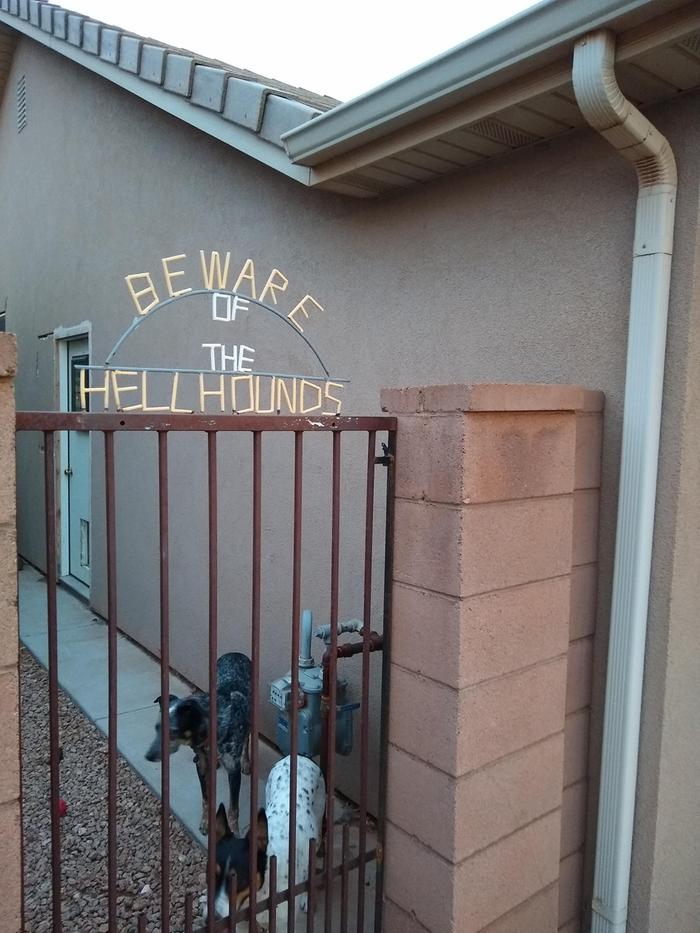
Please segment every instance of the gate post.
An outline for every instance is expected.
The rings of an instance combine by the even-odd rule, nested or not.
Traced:
[[[2,724],[2,753],[0,757],[0,890],[0,930],[15,933],[21,929],[22,880],[21,873],[19,697],[16,546],[15,429],[14,377],[16,369],[16,343],[13,335],[0,333],[0,609],[0,720]]]
[[[384,933],[555,933],[559,925],[559,886],[572,568],[584,550],[596,560],[598,496],[575,496],[578,474],[600,455],[601,394],[573,386],[535,385],[455,385],[383,390],[382,410],[398,416],[391,656],[391,705],[389,731],[384,923]],[[598,429],[576,430],[593,412]]]

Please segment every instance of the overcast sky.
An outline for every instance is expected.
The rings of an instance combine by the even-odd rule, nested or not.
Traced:
[[[411,3],[386,0],[355,0],[346,4],[335,4],[326,0],[243,0],[206,0],[64,0],[64,6],[95,18],[227,63],[343,100],[351,99],[535,4],[528,0],[427,0]]]

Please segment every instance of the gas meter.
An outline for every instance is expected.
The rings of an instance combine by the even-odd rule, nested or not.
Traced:
[[[323,725],[322,701],[323,685],[323,667],[315,663],[311,655],[312,615],[311,610],[303,610],[301,620],[301,638],[299,664],[299,682],[297,719],[298,753],[303,756],[312,758],[321,754]],[[291,732],[292,674],[288,672],[270,684],[269,701],[278,711],[276,734],[277,744],[284,755],[290,753]],[[353,741],[353,711],[359,708],[359,703],[347,703],[348,681],[337,676],[336,683],[336,730],[335,749],[337,753],[346,756],[351,753]],[[320,637],[327,638],[329,626],[325,626],[316,633]],[[352,628],[345,628],[346,623],[338,629],[358,631],[354,623]]]

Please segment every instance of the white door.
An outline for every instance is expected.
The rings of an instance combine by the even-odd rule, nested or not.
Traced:
[[[90,586],[91,475],[90,470],[90,432],[73,431],[66,434],[66,451],[63,463],[66,481],[63,485],[67,510],[67,546],[64,551],[67,556],[67,567],[63,568],[63,573],[75,578],[86,586]],[[81,411],[80,398],[80,366],[89,364],[88,341],[86,337],[67,341],[65,384],[67,388],[66,405],[68,411]]]

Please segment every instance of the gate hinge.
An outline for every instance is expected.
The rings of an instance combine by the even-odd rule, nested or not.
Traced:
[[[386,443],[382,442],[383,456],[375,457],[374,461],[375,465],[379,465],[388,466],[394,462],[394,455],[389,452],[389,448]]]

